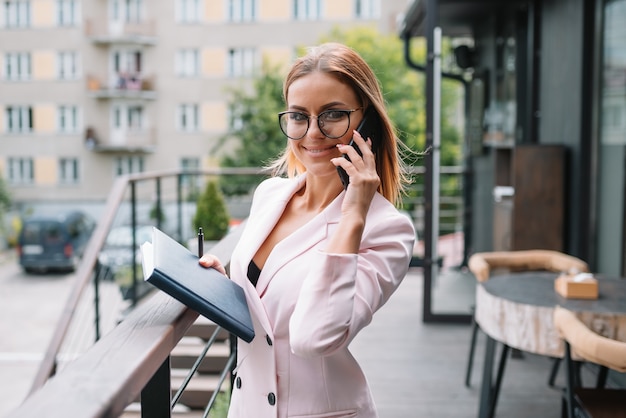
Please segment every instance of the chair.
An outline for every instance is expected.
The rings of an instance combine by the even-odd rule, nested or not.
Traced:
[[[626,418],[626,389],[610,389],[605,387],[606,374],[601,372],[611,369],[622,373],[626,372],[626,343],[610,339],[595,333],[582,322],[573,312],[561,307],[556,307],[554,314],[554,323],[565,342],[565,360],[567,365],[566,372],[567,377],[565,391],[563,392],[562,417],[572,418],[577,417],[601,417]],[[595,388],[584,387],[576,371],[576,364],[574,357],[600,366],[599,378]]]
[[[566,272],[589,272],[587,263],[575,257],[554,250],[519,250],[515,251],[482,252],[473,254],[468,260],[468,268],[474,275],[479,283],[487,281],[491,275],[502,272],[521,271],[543,271]],[[472,368],[477,335],[479,327],[476,321],[472,318],[471,338],[465,380],[465,386],[470,386]],[[549,378],[549,384],[553,386],[559,363],[556,359]],[[507,352],[509,347],[504,347]]]

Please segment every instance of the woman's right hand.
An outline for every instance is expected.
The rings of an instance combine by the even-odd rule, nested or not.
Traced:
[[[213,268],[217,270],[222,274],[227,275],[224,267],[220,261],[217,257],[211,254],[204,254],[199,260],[200,265],[206,268]]]

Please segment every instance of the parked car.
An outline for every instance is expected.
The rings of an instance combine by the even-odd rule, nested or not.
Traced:
[[[123,267],[130,267],[133,263],[137,265],[141,264],[139,246],[145,242],[152,240],[152,226],[148,225],[143,225],[137,226],[135,235],[137,248],[132,249],[133,231],[132,226],[121,226],[112,228],[107,236],[105,243],[99,255],[99,261],[101,265],[106,266],[115,271]]]
[[[140,298],[153,289],[152,285],[144,281],[142,275],[140,246],[147,241],[152,241],[152,226],[148,225],[141,225],[136,227],[135,237],[136,241],[136,248],[132,249],[133,231],[132,226],[121,226],[112,228],[107,236],[105,243],[99,255],[98,260],[101,267],[101,278],[104,280],[111,280],[117,283],[124,299],[133,299],[133,289],[136,289],[137,293],[136,297]],[[135,269],[137,280],[136,287],[133,286],[133,268]]]
[[[17,251],[20,265],[27,272],[39,271],[44,272],[54,270],[74,271],[75,270],[96,225],[94,219],[82,211],[70,211],[52,215],[40,215],[29,217],[23,220],[17,244]]]

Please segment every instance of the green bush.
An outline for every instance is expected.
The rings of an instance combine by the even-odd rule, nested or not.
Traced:
[[[215,181],[209,181],[206,186],[205,191],[198,197],[196,213],[193,218],[193,226],[196,231],[200,226],[203,230],[205,240],[219,240],[228,232],[230,217],[227,210],[224,198],[220,190]]]

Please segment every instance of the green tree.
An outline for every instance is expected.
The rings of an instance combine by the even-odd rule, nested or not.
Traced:
[[[11,198],[9,190],[3,178],[0,175],[0,238],[6,238],[10,245],[12,240],[11,237],[6,237],[5,219],[5,215],[11,206]]]
[[[10,208],[11,204],[11,198],[9,190],[4,180],[0,175],[0,215],[2,215]]]
[[[219,240],[228,232],[230,217],[227,210],[224,198],[216,182],[214,181],[208,181],[204,193],[200,195],[197,204],[196,212],[193,218],[193,226],[196,231],[200,226],[203,230],[204,236],[206,240]]]
[[[266,165],[280,154],[286,145],[286,139],[279,130],[277,113],[284,110],[284,101],[282,97],[282,88],[283,76],[279,68],[271,66],[268,62],[264,62],[260,74],[252,82],[251,89],[244,86],[230,90],[231,98],[229,105],[233,121],[227,134],[221,138],[219,142],[220,146],[235,139],[237,143],[235,151],[223,158],[220,163],[222,167],[260,167]],[[234,176],[234,178],[224,177],[220,184],[223,191],[226,195],[245,194],[254,188],[262,179],[257,176]]]

